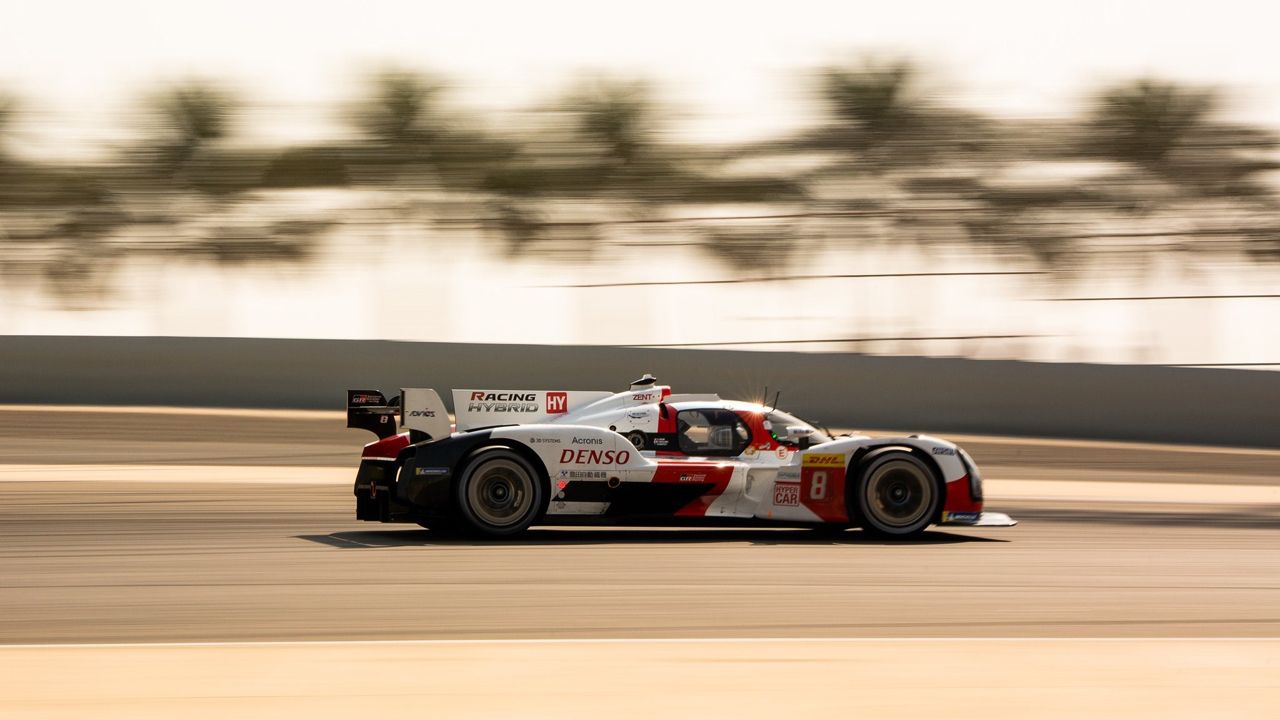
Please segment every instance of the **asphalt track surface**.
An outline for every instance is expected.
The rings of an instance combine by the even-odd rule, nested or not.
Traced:
[[[342,428],[339,414],[161,412],[2,408],[0,417],[0,469],[22,465],[47,471],[0,476],[0,644],[481,638],[1042,637],[1280,637],[1280,504],[988,500],[988,505],[1022,521],[1016,528],[937,529],[915,543],[880,542],[853,531],[832,538],[800,530],[536,529],[517,542],[479,543],[439,538],[417,527],[354,522],[350,486],[341,480],[367,435]],[[1197,483],[1211,498],[1215,486],[1270,486],[1280,483],[1280,452],[967,438],[963,440],[991,478],[1067,477],[1091,483]],[[118,471],[107,480],[87,479],[102,465],[135,465],[160,482],[132,481]],[[202,465],[217,481],[184,482],[186,465]]]
[[[7,719],[334,718],[420,714],[454,718],[752,718],[849,716],[892,718],[1275,718],[1280,707],[1280,452],[957,436],[985,468],[989,505],[1022,521],[1015,528],[939,529],[910,544],[878,542],[853,531],[827,538],[805,530],[536,529],[517,542],[477,543],[445,539],[413,527],[355,522],[349,486],[364,433],[343,429],[340,413],[254,412],[0,407],[0,716]]]

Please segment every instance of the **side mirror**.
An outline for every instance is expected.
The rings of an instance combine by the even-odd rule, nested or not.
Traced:
[[[785,436],[787,441],[796,444],[801,450],[806,449],[812,445],[811,438],[814,429],[803,426],[787,426]]]

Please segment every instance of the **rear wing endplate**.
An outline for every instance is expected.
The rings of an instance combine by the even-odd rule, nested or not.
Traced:
[[[388,403],[387,399],[380,391],[368,390],[347,390],[346,417],[346,427],[367,430],[374,433],[381,439],[395,435],[397,431],[397,419],[400,413],[400,398],[395,398],[394,404]]]
[[[452,431],[449,415],[439,395],[435,390],[427,388],[402,388],[400,394],[389,401],[382,392],[371,390],[347,390],[347,427],[368,430],[382,439],[398,434],[398,427],[423,433],[433,440],[441,440],[449,437]]]

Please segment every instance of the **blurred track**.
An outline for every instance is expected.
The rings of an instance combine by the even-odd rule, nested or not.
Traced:
[[[0,482],[0,643],[204,641],[415,638],[664,637],[1092,637],[1280,636],[1280,507],[1268,505],[989,501],[1023,521],[1017,528],[936,531],[910,544],[884,544],[851,532],[833,540],[793,530],[537,530],[521,541],[497,545],[441,540],[417,528],[356,523],[346,485],[242,483],[279,465],[311,465],[331,477],[330,466],[351,465],[363,434],[340,429],[337,415],[0,410],[0,463],[50,463],[53,473],[77,473],[76,465],[132,463],[171,466],[173,482]],[[1095,482],[1171,480],[1239,485],[1275,485],[1280,453],[991,439],[967,440],[990,477],[1033,478],[1036,471]],[[182,483],[183,464],[225,465],[224,482]]]

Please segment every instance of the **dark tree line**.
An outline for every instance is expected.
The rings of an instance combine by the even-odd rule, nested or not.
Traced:
[[[222,220],[263,192],[297,188],[383,188],[431,199],[406,210],[416,217],[485,229],[512,256],[553,250],[587,256],[603,245],[614,227],[677,221],[706,207],[756,219],[688,222],[678,227],[739,275],[765,258],[786,260],[817,246],[958,241],[1066,273],[1083,271],[1097,259],[1095,239],[1114,236],[1132,259],[1166,246],[1236,252],[1260,259],[1280,259],[1276,194],[1263,175],[1276,169],[1276,136],[1267,129],[1224,122],[1224,100],[1215,90],[1147,79],[1101,88],[1077,119],[1007,121],[949,106],[919,89],[919,70],[906,61],[821,70],[809,83],[824,112],[813,130],[764,142],[703,146],[670,140],[671,114],[645,81],[585,80],[564,95],[501,126],[451,103],[449,85],[427,75],[391,70],[369,77],[367,95],[343,114],[355,134],[348,140],[272,149],[248,148],[235,141],[246,107],[235,91],[215,82],[194,80],[154,92],[140,103],[144,139],[113,151],[108,159],[73,167],[22,160],[12,146],[22,107],[18,99],[0,94],[0,264],[9,275],[42,275],[57,285],[92,289],[92,276],[129,253],[150,253],[228,263],[300,261],[311,256],[337,218],[266,218],[250,227]],[[589,206],[587,217],[564,220],[561,207]],[[1042,169],[1033,183],[1017,177],[1027,167]],[[450,232],[450,224],[439,222],[429,232]],[[1081,177],[1062,168],[1090,168]]]

